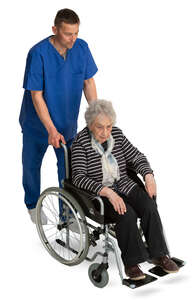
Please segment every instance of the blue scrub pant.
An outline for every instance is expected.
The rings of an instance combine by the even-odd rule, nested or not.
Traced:
[[[23,148],[22,153],[23,175],[23,185],[25,193],[25,197],[24,201],[28,209],[32,209],[36,207],[37,202],[40,195],[40,171],[43,158],[46,151],[48,147],[48,141],[46,137],[37,136],[33,136],[27,133],[23,133]],[[65,177],[64,149],[62,148],[54,148],[55,153],[57,158],[57,162],[58,176],[59,186],[62,187],[61,182]],[[70,147],[74,139],[70,140],[66,142],[67,147]]]

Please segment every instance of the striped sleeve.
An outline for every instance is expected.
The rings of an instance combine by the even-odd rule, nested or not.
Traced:
[[[72,174],[72,183],[77,187],[89,191],[98,195],[101,190],[104,186],[101,184],[92,179],[87,176],[87,162],[86,153],[84,148],[79,142],[75,141],[74,141],[71,148],[71,154]]]
[[[144,179],[146,174],[153,174],[153,170],[152,170],[150,165],[145,155],[142,153],[135,147],[131,144],[127,138],[123,135],[122,140],[122,146],[123,152],[125,156],[127,163],[131,163],[133,166],[136,172],[142,175],[143,179]]]

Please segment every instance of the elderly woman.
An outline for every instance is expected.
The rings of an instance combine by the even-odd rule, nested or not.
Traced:
[[[72,181],[75,186],[79,188],[84,189],[102,197],[104,202],[105,214],[114,220],[116,236],[125,268],[125,274],[133,280],[145,279],[145,275],[139,267],[138,264],[143,262],[150,258],[165,271],[169,273],[173,273],[179,270],[178,266],[168,256],[169,252],[164,237],[161,222],[156,203],[153,198],[156,194],[156,184],[154,179],[153,172],[145,156],[136,148],[132,145],[119,128],[114,126],[116,118],[111,102],[104,100],[97,100],[92,102],[86,110],[85,117],[87,125],[83,130],[79,132],[75,140],[72,145]],[[136,172],[142,175],[145,182],[146,191],[131,179],[128,176],[126,167],[129,163],[133,165]],[[141,220],[141,226],[148,246],[148,250],[146,249],[137,226],[137,220],[138,216]]]

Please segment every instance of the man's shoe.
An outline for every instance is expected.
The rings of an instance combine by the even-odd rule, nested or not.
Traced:
[[[174,273],[178,272],[180,268],[179,268],[175,262],[166,255],[158,258],[152,259],[152,263],[156,265],[161,267],[166,273]]]
[[[132,280],[138,280],[145,279],[146,275],[142,272],[138,265],[134,265],[136,266],[130,266],[132,267],[125,266],[125,274]]]
[[[36,224],[36,208],[32,209],[28,209],[29,214],[32,222],[35,224]],[[41,210],[41,219],[42,225],[46,225],[47,223],[47,217],[42,209]]]

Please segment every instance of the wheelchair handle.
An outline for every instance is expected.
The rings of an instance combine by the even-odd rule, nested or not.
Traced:
[[[69,177],[69,169],[68,154],[68,150],[66,144],[64,144],[61,142],[60,141],[60,146],[62,147],[64,151],[65,165],[65,176],[67,180]]]

